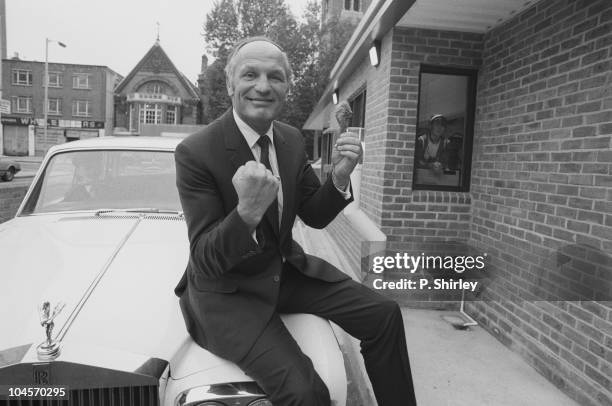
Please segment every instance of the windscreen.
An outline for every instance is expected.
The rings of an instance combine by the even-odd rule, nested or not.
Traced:
[[[154,208],[162,210],[181,210],[178,194],[175,183],[175,170],[173,153],[169,151],[115,150],[91,150],[67,152],[55,155],[49,161],[25,207],[22,214],[32,214],[53,212],[110,209]]]

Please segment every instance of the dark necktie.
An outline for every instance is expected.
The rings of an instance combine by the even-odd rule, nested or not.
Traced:
[[[260,147],[261,151],[260,158],[260,162],[269,170],[273,173],[270,162],[269,157],[269,152],[270,138],[266,135],[259,137],[257,142]],[[270,219],[273,225],[275,232],[278,233],[279,229],[278,199],[276,197],[267,210],[266,214]]]

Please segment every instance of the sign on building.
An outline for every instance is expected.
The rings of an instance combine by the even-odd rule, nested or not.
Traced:
[[[3,114],[11,114],[11,104],[9,100],[1,99],[0,100],[0,113]]]
[[[23,126],[36,125],[36,119],[27,117],[2,117],[1,119],[1,123],[4,124],[10,125]]]

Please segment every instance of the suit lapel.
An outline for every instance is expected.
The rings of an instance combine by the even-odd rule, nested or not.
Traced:
[[[251,150],[239,129],[233,117],[232,109],[230,108],[222,117],[224,132],[224,138],[229,161],[232,163],[234,172],[241,166],[250,160],[255,160]]]

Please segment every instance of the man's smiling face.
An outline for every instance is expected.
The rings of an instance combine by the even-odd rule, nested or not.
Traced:
[[[288,79],[283,57],[282,51],[274,45],[265,41],[254,41],[243,46],[234,57],[232,62],[234,66],[231,79],[228,83],[228,93],[232,100],[233,106],[240,118],[261,134],[267,130],[274,119],[278,117],[285,103],[288,87]]]

